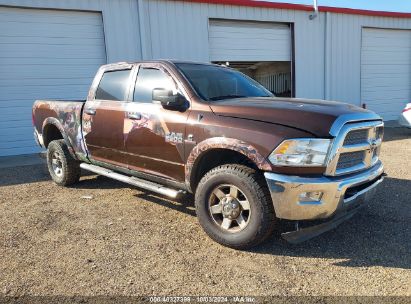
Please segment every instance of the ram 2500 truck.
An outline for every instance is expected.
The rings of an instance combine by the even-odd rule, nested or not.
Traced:
[[[210,237],[221,244],[235,248],[248,248],[266,240],[279,220],[294,224],[281,235],[287,240],[295,243],[308,239],[332,228],[353,215],[369,199],[383,179],[384,173],[379,154],[383,136],[383,123],[380,117],[372,112],[346,103],[292,98],[277,98],[262,86],[239,71],[217,65],[163,60],[132,63],[119,63],[102,66],[96,75],[85,101],[37,100],[32,108],[35,138],[40,146],[47,149],[47,165],[53,181],[59,185],[67,186],[79,181],[81,168],[151,191],[174,198],[185,193],[194,193],[196,211],[200,224]]]

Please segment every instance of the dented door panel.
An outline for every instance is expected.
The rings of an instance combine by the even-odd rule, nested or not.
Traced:
[[[126,117],[124,124],[124,132],[126,149],[129,155],[128,167],[133,170],[140,170],[167,178],[171,178],[180,181],[184,181],[184,151],[185,123],[187,119],[187,112],[181,113],[177,111],[164,110],[160,104],[149,104],[129,103],[127,112],[136,112],[141,115],[141,119],[131,119]]]
[[[121,166],[126,166],[127,161],[124,152],[123,126],[125,114],[124,110],[126,102],[110,101],[87,101],[83,115],[83,134],[89,154],[89,158],[92,160],[105,162]],[[92,113],[90,110],[96,111],[92,115],[87,113]]]

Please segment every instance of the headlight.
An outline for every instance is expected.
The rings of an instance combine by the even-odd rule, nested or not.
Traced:
[[[331,143],[331,139],[308,139],[303,138],[299,139],[285,140],[270,154],[269,159],[273,165],[284,166],[325,166],[326,164],[328,151]]]

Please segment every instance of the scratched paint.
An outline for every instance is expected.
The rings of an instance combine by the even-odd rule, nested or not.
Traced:
[[[82,139],[81,124],[81,112],[84,103],[79,101],[66,101],[62,102],[54,101],[38,100],[34,106],[34,111],[45,118],[43,119],[38,119],[35,128],[41,135],[46,124],[51,123],[57,127],[64,136],[66,136],[69,143],[69,149],[71,153],[83,155],[87,155],[87,150]],[[54,121],[50,118],[54,118],[56,121]]]
[[[258,168],[262,170],[267,171],[271,170],[271,166],[265,158],[251,145],[243,141],[237,139],[221,137],[213,137],[215,138],[210,138],[203,141],[194,147],[189,156],[186,163],[185,172],[185,180],[188,187],[190,184],[190,180],[192,171],[196,161],[201,154],[209,150],[214,149],[228,149],[236,151],[244,155],[256,164]]]

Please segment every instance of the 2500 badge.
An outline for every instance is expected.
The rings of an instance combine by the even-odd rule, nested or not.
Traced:
[[[165,141],[167,142],[178,143],[182,143],[183,141],[183,134],[181,133],[170,132],[172,133],[167,133],[165,137]]]

